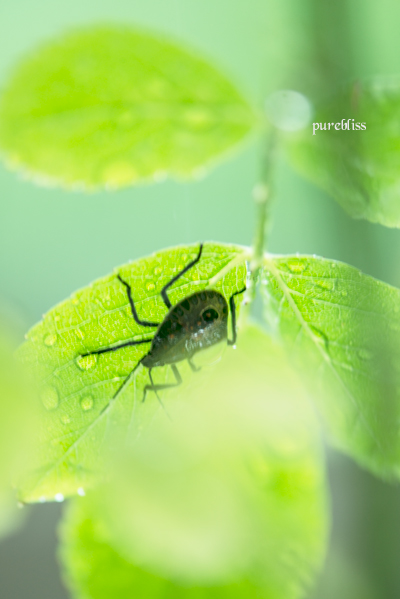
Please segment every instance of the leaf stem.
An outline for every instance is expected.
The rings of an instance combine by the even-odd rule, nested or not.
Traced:
[[[259,277],[259,272],[263,262],[263,257],[267,239],[267,235],[270,225],[270,216],[273,194],[274,175],[276,158],[277,144],[277,134],[273,129],[265,138],[262,155],[260,181],[256,185],[253,191],[253,195],[256,206],[256,228],[253,246],[252,259],[250,265],[250,269],[252,274],[251,281],[248,292],[248,300],[252,301],[255,296],[256,288]]]

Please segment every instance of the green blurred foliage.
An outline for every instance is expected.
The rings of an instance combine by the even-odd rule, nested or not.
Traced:
[[[14,487],[29,465],[29,460],[32,437],[31,433],[35,426],[35,415],[32,389],[19,364],[14,360],[15,340],[14,335],[10,331],[10,326],[0,322],[0,536],[12,530],[17,523],[21,515],[17,509]]]
[[[163,400],[171,420],[163,419],[127,451],[117,457],[110,484],[91,497],[87,508],[76,508],[81,515],[79,524],[69,522],[63,531],[67,538],[76,537],[74,527],[81,526],[90,513],[104,523],[110,545],[120,550],[123,556],[143,569],[183,586],[206,586],[212,596],[226,596],[230,588],[249,596],[283,599],[299,597],[321,563],[325,552],[327,517],[322,453],[314,414],[281,350],[258,327],[242,329],[237,349],[230,349],[210,377],[191,392],[170,391]],[[95,597],[103,597],[99,581],[95,582],[98,565],[95,558],[93,571],[81,572],[82,556],[68,544],[63,553],[79,596],[85,596],[90,586],[97,585]],[[132,586],[136,575],[142,585],[147,576],[131,567],[128,571]],[[171,593],[171,583],[164,582],[161,596]],[[201,591],[194,589],[185,593],[198,595]],[[154,585],[154,577],[147,575],[148,582]],[[82,539],[83,546],[90,540]]]
[[[255,114],[235,87],[211,65],[195,55],[156,36],[125,27],[102,26],[66,34],[32,52],[13,75],[0,101],[0,146],[10,167],[28,173],[33,179],[46,185],[65,185],[79,190],[101,188],[115,189],[145,180],[160,181],[168,178],[193,178],[211,161],[245,138],[256,124]]]
[[[256,174],[256,152],[250,149],[213,173],[203,181],[179,186],[170,181],[166,185],[84,197],[67,191],[33,188],[2,169],[0,175],[2,214],[0,228],[1,292],[25,310],[31,323],[38,320],[43,310],[55,304],[75,289],[132,257],[139,257],[159,248],[200,239],[221,239],[228,242],[249,243],[252,226],[252,214],[248,200]],[[294,35],[285,23],[275,24],[271,17],[270,6],[261,0],[240,3],[190,0],[171,3],[157,0],[133,4],[124,0],[82,3],[77,0],[59,4],[43,0],[0,5],[0,26],[2,45],[0,69],[3,75],[17,57],[40,41],[56,34],[67,26],[110,19],[158,28],[190,43],[216,59],[256,96],[262,100],[265,89],[272,90],[269,81],[272,71],[282,75],[279,50],[268,56],[266,49],[274,37],[283,47],[289,46]],[[345,261],[394,284],[400,284],[399,260],[400,242],[397,231],[389,231],[367,222],[354,222],[322,192],[299,177],[282,161],[278,167],[277,198],[269,248],[278,252],[316,253]],[[334,538],[335,547],[342,552],[345,547],[363,562],[362,577],[366,570],[378,597],[399,597],[400,580],[396,572],[395,556],[399,554],[398,536],[388,534],[395,529],[399,493],[366,476],[360,483],[361,472],[354,468],[348,476],[346,461],[341,461],[334,481],[341,489],[336,495],[337,521],[342,526],[340,535]],[[349,74],[356,77],[380,73],[389,74],[398,70],[399,39],[397,29],[400,6],[393,0],[357,0],[350,5],[351,33],[356,66]],[[349,569],[337,571],[343,577],[341,589],[353,589],[354,570]],[[304,29],[299,37],[319,34],[323,43],[324,29],[317,21],[313,29]],[[330,39],[334,50],[348,47],[332,28]],[[328,597],[329,590],[322,584],[318,597]],[[295,51],[287,56],[294,65],[297,56]],[[325,32],[333,22],[326,17]],[[320,9],[336,4],[323,2]],[[308,16],[304,15],[297,23],[302,24]],[[297,88],[307,92],[308,84]],[[24,564],[18,562],[18,576]],[[272,35],[266,35],[268,25]]]
[[[400,210],[398,198],[400,186],[399,179],[399,82],[397,77],[383,79],[379,78],[364,82],[357,81],[343,92],[332,97],[319,107],[312,120],[319,125],[313,136],[308,128],[288,141],[289,153],[295,167],[303,174],[319,185],[326,191],[354,218],[362,218],[391,227],[400,227]],[[343,118],[345,130],[336,130],[333,125],[341,122]],[[352,130],[362,124],[365,130]]]

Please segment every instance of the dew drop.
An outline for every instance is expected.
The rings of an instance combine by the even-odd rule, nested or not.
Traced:
[[[50,411],[56,409],[59,404],[59,398],[58,391],[54,387],[48,386],[43,389],[41,393],[41,398],[43,405],[45,409]]]
[[[54,318],[55,321],[58,322],[60,321],[61,317],[58,315],[57,314]]]
[[[161,267],[155,267],[153,273],[157,276],[161,274],[163,270]]]
[[[83,398],[80,403],[81,407],[84,411],[88,411],[92,409],[94,404],[93,399],[91,396],[87,396]]]
[[[54,345],[56,342],[58,337],[57,334],[50,334],[46,336],[44,340],[45,345],[50,347]]]
[[[149,292],[150,291],[155,289],[155,284],[152,282],[150,282],[146,284],[146,288]]]
[[[324,343],[327,347],[328,343],[328,339],[324,332],[312,325],[310,325],[310,328],[312,332],[315,339],[315,341]]]
[[[71,300],[74,305],[80,304],[79,303],[80,300],[76,297],[73,297]]]
[[[299,260],[289,260],[287,263],[288,267],[292,273],[301,273],[306,269],[306,265],[303,261]]]
[[[78,367],[82,370],[89,370],[91,369],[95,366],[97,362],[97,358],[96,354],[90,354],[92,355],[83,356],[77,359],[77,363]]]
[[[342,296],[345,297],[349,294],[348,293],[347,290],[342,290],[341,293]]]
[[[191,279],[194,281],[196,281],[200,279],[199,274],[195,272],[193,273],[192,274]]]
[[[318,283],[318,287],[329,291],[333,291],[335,288],[335,282],[328,279],[326,280],[322,280]]]
[[[63,424],[69,424],[71,421],[70,417],[66,414],[65,414],[61,416],[61,420]]]
[[[64,495],[60,493],[57,493],[54,498],[56,502],[63,502],[64,500]]]
[[[81,487],[80,486],[77,490],[77,494],[82,497],[86,495],[86,494],[83,488]]]

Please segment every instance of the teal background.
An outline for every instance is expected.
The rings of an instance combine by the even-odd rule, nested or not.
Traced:
[[[250,142],[238,155],[208,173],[204,180],[183,184],[170,181],[111,193],[82,194],[36,187],[0,166],[0,297],[22,320],[21,330],[35,323],[47,310],[73,292],[122,263],[172,245],[209,240],[251,244],[255,217],[250,193],[259,173],[259,148]],[[217,0],[121,0],[53,2],[49,1],[18,0],[0,5],[0,88],[15,62],[40,42],[72,26],[110,21],[136,24],[166,33],[198,49],[226,71],[261,108],[266,92],[281,85],[303,89],[313,76],[306,58],[325,41],[338,73],[355,76],[400,72],[399,4],[394,0],[339,0],[333,5],[326,0],[319,0],[320,20],[314,18],[315,0]],[[397,599],[400,595],[400,552],[399,489],[377,481],[340,455],[330,454],[329,468],[333,498],[333,535],[326,566],[312,599]],[[343,260],[400,287],[400,232],[361,221],[352,221],[330,198],[292,171],[281,157],[276,179],[276,198],[268,250],[279,253],[313,253]],[[1,599],[65,599],[54,557],[54,528],[59,512],[59,505],[32,508],[26,528],[0,544]],[[349,14],[347,35],[341,20],[330,19],[329,11],[343,9]],[[322,83],[330,73],[320,74]]]

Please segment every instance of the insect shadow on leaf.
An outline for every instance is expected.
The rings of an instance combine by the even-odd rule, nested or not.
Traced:
[[[116,351],[125,347],[151,343],[150,351],[142,357],[128,375],[113,397],[114,400],[125,387],[134,373],[141,365],[148,368],[150,383],[145,386],[142,401],[144,401],[148,391],[154,391],[161,405],[163,405],[158,395],[159,391],[179,386],[183,382],[176,363],[181,361],[187,360],[193,372],[199,370],[192,361],[194,354],[221,341],[226,338],[228,345],[234,345],[237,337],[236,324],[236,310],[234,298],[245,291],[246,287],[232,294],[229,300],[229,306],[224,296],[215,290],[204,290],[193,294],[183,299],[173,307],[167,293],[169,288],[201,259],[203,244],[200,244],[197,256],[171,279],[161,290],[161,298],[169,311],[161,323],[156,323],[141,319],[138,315],[132,295],[132,287],[118,274],[117,279],[125,286],[133,318],[138,325],[146,327],[158,327],[153,337],[136,341],[128,341],[117,345],[99,349],[80,355],[82,357]],[[169,364],[177,382],[166,384],[155,384],[152,375],[152,368]],[[229,307],[231,312],[232,339],[228,339],[228,325]]]

